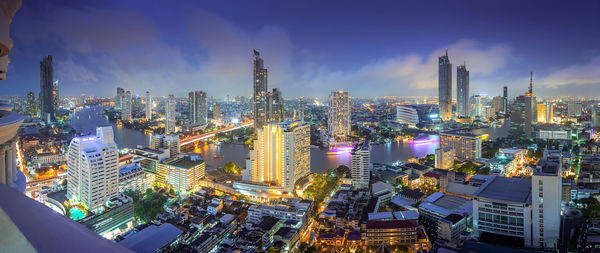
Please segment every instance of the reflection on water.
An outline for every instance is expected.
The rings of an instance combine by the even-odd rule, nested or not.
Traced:
[[[110,122],[103,114],[102,108],[108,108],[109,107],[95,106],[76,110],[70,114],[70,124],[79,134],[95,134],[97,126],[112,126],[113,128],[115,139],[118,148],[134,148],[138,145],[148,146],[149,142],[149,136],[140,131],[122,127],[118,127],[115,123]]]

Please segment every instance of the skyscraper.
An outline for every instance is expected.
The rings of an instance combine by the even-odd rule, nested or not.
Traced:
[[[452,77],[452,65],[449,60],[447,51],[446,49],[446,54],[439,57],[439,79],[438,83],[439,97],[439,104],[440,118],[444,121],[450,120],[451,118],[452,109],[451,105],[452,99],[452,85],[451,81]]]
[[[35,118],[37,115],[37,106],[34,93],[30,91],[27,95],[27,105],[26,109],[27,113],[30,117]]]
[[[483,100],[484,98],[480,95],[472,95],[470,99],[470,114],[473,118],[477,117],[481,117],[479,118],[485,117],[485,103]]]
[[[221,120],[221,115],[220,104],[216,103],[213,106],[213,119],[219,120],[220,118]]]
[[[175,105],[176,107],[176,102],[174,98],[174,95],[170,94],[165,104],[165,134],[175,132],[175,121],[176,117],[175,112],[176,114]]]
[[[125,91],[123,88],[117,88],[117,94],[114,100],[115,100],[115,109],[120,110],[121,108],[121,99]]]
[[[207,96],[206,92],[202,91],[193,91],[188,93],[188,98],[189,114],[190,122],[194,124],[198,124],[205,125],[208,123],[207,116]]]
[[[132,96],[131,91],[124,91],[121,96],[120,100],[121,106],[121,120],[124,121],[128,122],[132,120]]]
[[[281,122],[285,120],[285,115],[284,100],[281,91],[277,88],[273,88],[272,92],[268,95],[269,101],[269,122]]]
[[[53,104],[53,109],[55,113],[59,108],[60,104],[59,91],[59,84],[58,80],[57,80],[53,82],[52,98]]]
[[[305,104],[304,97],[302,96],[300,96],[298,102],[297,116],[297,120],[304,122],[305,114],[304,115],[306,105]]]
[[[337,141],[345,141],[350,134],[351,128],[350,101],[350,97],[348,91],[332,91],[329,96],[328,119],[328,131],[331,136]]]
[[[285,122],[269,123],[257,130],[257,138],[253,144],[253,148],[250,152],[249,159],[246,163],[246,169],[243,173],[243,180],[256,183],[265,183],[276,188],[279,187],[285,192],[292,192],[296,181],[310,172],[310,125],[297,122]]]
[[[255,129],[260,129],[267,123],[268,119],[268,114],[267,73],[267,69],[264,68],[264,62],[262,58],[260,58],[260,53],[254,49],[254,63],[253,86],[254,90],[253,99],[253,107],[254,123]]]
[[[352,151],[351,155],[352,159],[351,169],[352,185],[357,189],[362,189],[369,188],[370,180],[370,149],[371,149],[369,141],[363,141],[356,144]]]
[[[463,65],[459,65],[457,68],[457,115],[460,117],[469,117],[469,72],[466,68],[466,63]]]
[[[40,93],[39,97],[40,103],[40,115],[43,120],[47,122],[53,121],[55,116],[54,105],[54,98],[53,93],[54,89],[53,80],[53,70],[52,55],[47,55],[49,56],[44,57],[40,63]]]
[[[553,111],[553,104],[551,103],[538,103],[537,106],[537,122],[540,123],[546,124],[550,124],[554,121],[553,116],[554,112]]]
[[[81,202],[91,210],[101,207],[107,200],[118,195],[118,189],[119,185],[118,177],[119,173],[118,162],[118,152],[117,147],[114,141],[114,136],[112,127],[97,127],[95,136],[74,137],[69,145],[67,167],[68,177],[67,196],[71,199]]]
[[[454,149],[454,157],[463,160],[474,160],[481,157],[482,147],[482,141],[481,137],[473,134],[467,133],[449,132],[445,132],[440,134],[440,149],[445,150],[443,149],[450,148]]]
[[[149,91],[146,91],[145,102],[145,115],[146,120],[151,120],[152,118],[152,98]]]
[[[530,77],[530,82],[528,92],[523,95],[517,97],[512,107],[511,118],[511,132],[513,136],[517,137],[532,138],[534,133],[533,127],[537,122],[537,100],[533,92],[532,85],[533,85],[532,78],[532,71]]]
[[[162,149],[164,150],[168,150],[169,152],[169,157],[173,157],[177,156],[180,152],[180,142],[179,135],[173,134],[163,134],[165,135],[157,134],[153,134],[150,139],[150,148],[156,150]]]
[[[506,116],[508,113],[508,89],[506,85],[505,87],[504,85],[503,90],[504,106],[503,111]]]

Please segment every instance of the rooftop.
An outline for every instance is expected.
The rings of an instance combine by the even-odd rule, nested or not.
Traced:
[[[189,169],[197,166],[204,163],[204,160],[200,157],[193,157],[189,155],[184,155],[186,156],[179,157],[176,159],[167,162],[167,164],[173,166],[185,169]]]
[[[367,229],[386,229],[407,228],[413,228],[411,227],[417,228],[418,224],[416,220],[389,220],[385,221],[373,220],[368,220],[366,226]]]
[[[443,220],[451,222],[452,224],[456,224],[457,223],[464,218],[463,216],[455,213],[453,213],[443,218]]]
[[[183,232],[173,225],[169,223],[165,223],[159,226],[153,225],[146,228],[119,242],[119,244],[138,253],[149,253],[153,252],[162,247],[176,238]]]
[[[514,202],[521,203],[531,203],[531,180],[522,178],[509,178],[496,176],[481,186],[474,194],[475,196],[492,199]]]

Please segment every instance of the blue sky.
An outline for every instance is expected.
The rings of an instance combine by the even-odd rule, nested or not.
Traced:
[[[61,83],[61,95],[71,96],[83,94],[101,96],[112,95],[118,86],[140,94],[148,90],[157,95],[175,94],[181,96],[192,90],[206,90],[211,96],[250,95],[252,87],[252,48],[259,49],[269,72],[269,87],[280,87],[286,97],[298,96],[325,97],[331,89],[347,89],[355,97],[394,95],[398,96],[437,95],[437,57],[447,49],[455,72],[457,65],[466,61],[470,73],[471,93],[501,94],[502,86],[509,86],[509,96],[515,96],[526,91],[530,71],[534,70],[534,91],[541,96],[564,95],[600,96],[600,2],[596,1],[262,1],[158,1],[154,0],[110,1],[56,1],[28,0],[15,17],[10,31],[14,43],[6,82],[7,95],[24,95],[29,91],[39,92],[39,62],[44,55],[51,54],[55,57],[55,78]]]

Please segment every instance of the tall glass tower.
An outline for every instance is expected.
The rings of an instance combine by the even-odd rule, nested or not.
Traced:
[[[451,82],[452,76],[452,66],[449,60],[448,55],[446,49],[446,54],[439,57],[439,81],[438,85],[439,93],[439,106],[440,118],[445,121],[450,120],[452,110],[451,106],[452,96],[452,86]]]
[[[466,67],[466,63],[463,65],[459,65],[457,68],[457,115],[460,117],[467,117],[469,114],[469,72]]]
[[[40,103],[40,111],[41,117],[44,121],[49,122],[54,119],[54,108],[55,110],[54,102],[54,98],[53,91],[54,93],[53,74],[53,70],[52,55],[47,55],[49,56],[44,57],[40,63],[40,93],[39,97]]]
[[[260,53],[254,49],[254,64],[253,86],[254,90],[253,107],[254,123],[255,129],[260,129],[266,124],[268,116],[268,104],[267,81],[267,69],[264,68],[264,62],[262,58],[260,58]]]

